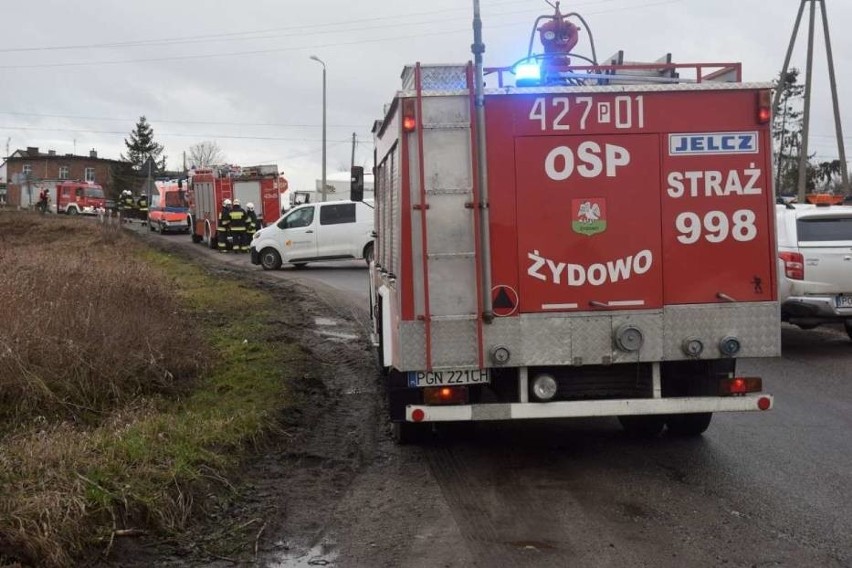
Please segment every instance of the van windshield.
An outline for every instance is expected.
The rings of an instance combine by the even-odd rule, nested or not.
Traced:
[[[805,218],[797,220],[798,228],[798,237],[800,242],[831,241],[852,241],[852,216],[848,217],[812,218]]]
[[[166,207],[174,207],[176,208],[187,207],[188,205],[185,192],[181,191],[169,191],[164,194]]]

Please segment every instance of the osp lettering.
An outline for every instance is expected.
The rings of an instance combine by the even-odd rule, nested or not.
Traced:
[[[607,143],[603,148],[595,142],[588,141],[580,144],[577,149],[576,158],[573,150],[566,146],[559,146],[550,151],[545,160],[545,170],[548,177],[555,181],[564,181],[571,177],[575,171],[583,178],[596,178],[605,173],[606,177],[616,177],[618,168],[630,165],[631,157],[629,151],[625,148]]]

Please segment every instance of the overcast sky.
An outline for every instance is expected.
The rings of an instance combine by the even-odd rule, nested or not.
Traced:
[[[0,145],[11,137],[11,149],[33,146],[65,153],[96,148],[103,157],[117,158],[124,149],[123,140],[140,114],[147,116],[173,167],[179,167],[182,152],[197,141],[216,140],[230,162],[242,164],[277,163],[295,188],[312,188],[321,166],[322,67],[308,56],[315,54],[328,65],[328,173],[349,168],[352,132],[359,136],[355,162],[368,166],[371,155],[370,127],[398,87],[401,68],[408,63],[461,63],[470,59],[472,2],[468,0],[308,0],[242,0],[238,2],[139,0],[45,0],[22,2],[3,1],[0,13]],[[600,58],[624,49],[627,60],[652,61],[670,51],[677,62],[743,61],[746,81],[770,81],[780,70],[800,0],[579,0],[562,6],[585,15],[592,29]],[[487,65],[508,65],[524,55],[535,16],[553,11],[541,0],[482,0]],[[847,146],[852,137],[852,36],[846,31],[852,20],[852,0],[827,0]],[[822,160],[837,157],[822,36],[817,26],[812,148]],[[806,40],[804,24],[792,63],[803,68]],[[585,33],[579,51],[587,52]]]

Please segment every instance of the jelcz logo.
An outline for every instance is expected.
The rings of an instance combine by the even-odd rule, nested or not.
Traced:
[[[758,132],[726,132],[722,133],[687,133],[669,134],[669,156],[688,155],[713,155],[736,154],[757,154],[759,149]]]

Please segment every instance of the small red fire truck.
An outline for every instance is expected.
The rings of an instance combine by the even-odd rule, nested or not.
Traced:
[[[95,215],[106,210],[106,199],[104,191],[100,185],[82,181],[59,181],[51,184],[47,189],[56,212],[71,215]]]
[[[211,248],[217,248],[217,224],[224,199],[239,199],[243,209],[249,203],[253,204],[261,226],[271,223],[281,216],[281,196],[287,190],[288,184],[286,179],[280,175],[276,165],[246,167],[228,166],[191,170],[189,179],[190,221],[192,240],[197,243],[203,242]]]
[[[481,37],[474,42],[476,65],[405,67],[401,87],[374,128],[376,257],[370,271],[373,340],[387,375],[390,417],[400,442],[434,423],[617,415],[627,432],[645,435],[698,435],[707,428],[714,412],[769,410],[774,400],[762,391],[762,379],[736,374],[737,357],[774,357],[780,354],[779,306],[777,302],[773,188],[771,180],[770,84],[742,83],[740,64],[623,64],[623,55],[602,63],[593,56],[575,66],[573,48],[581,29],[557,11],[535,22],[545,49],[508,68],[482,69]]]

